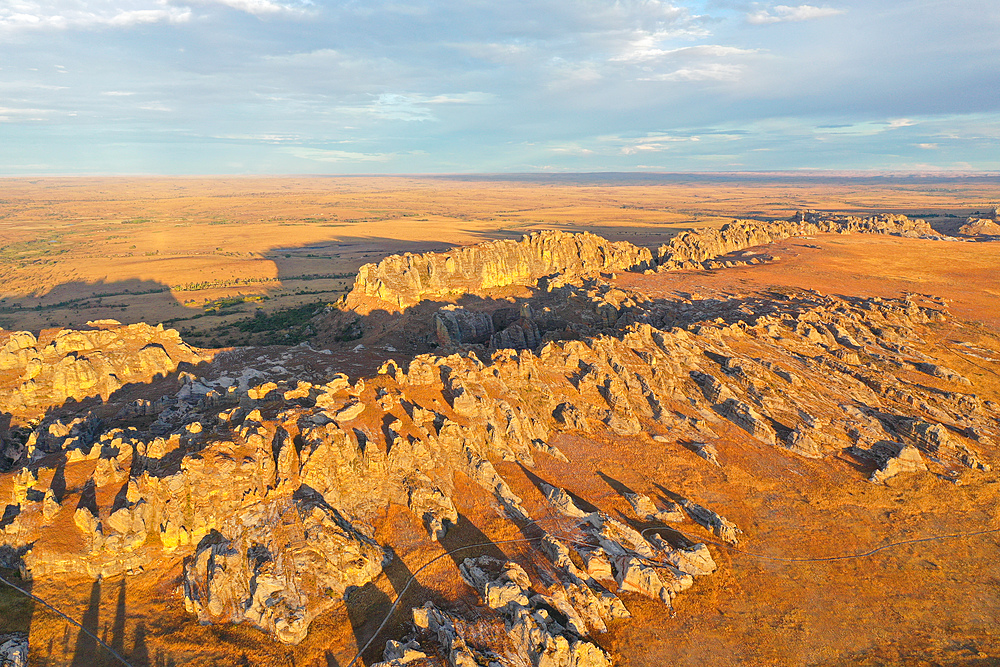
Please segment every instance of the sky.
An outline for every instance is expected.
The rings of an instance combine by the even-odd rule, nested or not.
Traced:
[[[732,0],[346,0],[0,0],[0,175],[91,174],[306,174],[852,170],[917,173],[1000,170],[1000,0],[833,0],[810,5]]]

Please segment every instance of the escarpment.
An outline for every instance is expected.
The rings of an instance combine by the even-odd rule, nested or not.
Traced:
[[[485,290],[513,285],[531,285],[544,276],[555,274],[570,277],[602,271],[611,272],[636,268],[643,269],[653,265],[650,251],[625,242],[611,242],[590,233],[573,234],[555,231],[530,233],[518,241],[494,241],[438,253],[393,255],[376,264],[366,264],[361,268],[346,304],[353,307],[362,298],[371,297],[390,304],[394,308],[405,308],[425,299],[481,293]]]
[[[652,253],[647,249],[624,242],[611,242],[593,234],[545,231],[528,234],[518,240],[493,241],[437,253],[393,255],[376,264],[362,265],[346,303],[349,308],[359,307],[367,299],[373,299],[394,310],[414,305],[423,300],[454,299],[464,294],[483,295],[494,289],[517,285],[535,285],[542,277],[553,276],[565,282],[602,272],[655,269],[700,268],[705,261],[740,249],[767,244],[790,237],[826,233],[864,233],[937,236],[924,220],[911,220],[904,215],[884,214],[867,217],[821,215],[807,210],[786,221],[735,220],[719,229],[704,228],[682,233]]]
[[[888,234],[908,236],[937,236],[936,232],[923,220],[911,220],[906,215],[883,214],[866,217],[824,215],[809,211],[797,213],[792,219],[767,222],[752,220],[736,220],[723,226],[719,229],[705,228],[682,233],[666,244],[660,246],[656,253],[657,264],[665,269],[699,268],[710,259],[750,247],[765,245],[791,237],[830,233],[846,234],[855,233]]]
[[[402,364],[387,358],[376,373],[349,378],[334,358],[303,346],[283,350],[283,368],[263,354],[234,369],[222,354],[154,401],[132,401],[110,419],[87,413],[43,419],[32,431],[16,470],[2,477],[0,543],[15,565],[31,577],[139,573],[159,562],[182,563],[181,589],[186,609],[202,623],[249,623],[288,645],[303,642],[317,616],[342,609],[353,592],[384,580],[396,557],[419,541],[421,554],[453,555],[445,562],[461,601],[404,600],[411,623],[385,646],[385,665],[401,665],[435,656],[447,665],[605,665],[614,660],[593,638],[630,618],[638,595],[668,611],[675,599],[718,570],[721,549],[755,544],[754,530],[713,485],[747,459],[809,461],[808,475],[835,467],[870,489],[883,489],[901,479],[958,481],[987,473],[996,462],[998,398],[971,370],[993,362],[981,354],[967,365],[961,351],[944,352],[944,337],[965,335],[940,303],[915,295],[897,299],[841,297],[804,290],[653,297],[611,285],[600,272],[651,266],[651,253],[591,237],[556,234],[432,255],[390,258],[360,273],[353,293],[393,298],[397,307],[435,294],[546,279],[524,304],[485,312],[451,306],[425,314],[445,354],[420,354]],[[576,439],[625,444],[642,466],[670,452],[692,475],[684,489],[649,482],[634,489],[610,479],[604,493],[581,494],[573,466],[584,467],[566,445]],[[123,344],[118,328],[46,344],[88,359],[115,359],[118,381],[198,357],[173,334],[146,328]],[[516,551],[477,553],[451,541],[465,526],[472,488],[520,544]],[[712,235],[685,236],[658,256],[682,265],[760,242],[766,237],[735,224]],[[767,234],[812,234],[818,230],[905,233],[926,231],[900,216],[827,222],[807,216]],[[424,528],[420,537],[385,532],[386,514],[399,511]],[[39,346],[24,336],[4,349],[26,368]],[[151,345],[163,346],[156,366],[128,361]],[[311,381],[286,371],[297,363],[313,368]],[[74,551],[52,536],[72,530]]]

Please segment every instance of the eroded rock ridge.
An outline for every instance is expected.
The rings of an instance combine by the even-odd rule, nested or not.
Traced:
[[[0,543],[26,575],[86,574],[92,576],[138,571],[163,558],[182,560],[186,608],[204,622],[249,622],[288,644],[302,641],[316,616],[339,604],[348,591],[379,579],[394,556],[394,544],[376,540],[376,526],[391,505],[406,509],[441,544],[463,520],[456,473],[471,481],[527,542],[521,558],[482,556],[456,559],[456,572],[480,606],[475,620],[433,603],[412,605],[412,630],[384,650],[387,665],[403,665],[432,655],[454,666],[522,664],[601,667],[612,660],[591,638],[629,617],[629,595],[643,595],[666,606],[717,568],[712,550],[752,539],[712,501],[710,488],[686,495],[617,488],[631,514],[595,511],[573,493],[572,480],[539,479],[533,489],[512,476],[510,462],[529,472],[545,456],[569,463],[559,439],[570,435],[625,440],[638,451],[674,447],[690,456],[685,465],[725,470],[735,449],[760,448],[791,458],[847,457],[856,463],[858,479],[890,485],[897,476],[932,475],[956,481],[994,466],[1000,406],[982,394],[964,359],[993,363],[981,347],[944,352],[936,337],[952,323],[943,302],[915,295],[900,299],[834,297],[811,291],[671,296],[657,300],[594,276],[547,279],[531,302],[499,314],[451,308],[429,315],[452,354],[421,354],[403,364],[388,359],[375,374],[353,379],[332,369],[320,383],[276,375],[270,360],[238,381],[207,369],[199,376],[185,374],[161,399],[124,405],[114,420],[83,414],[38,423],[16,471],[3,477]],[[645,256],[595,243],[593,268],[647,261]],[[382,285],[400,285],[424,269],[398,258],[403,267]],[[82,547],[70,552],[46,537],[68,529]],[[877,218],[866,231],[911,229],[898,218]],[[559,316],[575,323],[558,330],[545,319]],[[540,273],[557,260],[538,259]],[[701,247],[689,238],[676,248]]]

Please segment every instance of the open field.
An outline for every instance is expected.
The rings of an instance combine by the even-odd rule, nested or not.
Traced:
[[[447,177],[156,179],[87,178],[7,179],[0,181],[0,326],[17,329],[80,325],[91,319],[116,319],[123,322],[162,322],[179,329],[198,344],[215,346],[251,342],[293,342],[309,332],[294,330],[287,339],[237,326],[258,310],[300,309],[278,323],[297,322],[347,291],[359,265],[399,252],[420,252],[495,238],[510,238],[537,229],[589,230],[609,238],[654,247],[686,228],[721,225],[735,217],[778,218],[802,209],[863,213],[898,212],[925,217],[944,232],[953,232],[969,213],[995,205],[1000,196],[997,178],[846,178],[739,176],[599,175],[566,177]]]

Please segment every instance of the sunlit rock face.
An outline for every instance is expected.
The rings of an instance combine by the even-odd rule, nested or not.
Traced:
[[[652,256],[649,250],[624,242],[611,242],[593,234],[546,231],[526,235],[519,241],[495,241],[438,253],[393,255],[377,263],[362,266],[347,301],[349,305],[365,297],[381,300],[393,308],[405,308],[426,299],[481,293],[485,290],[513,285],[531,285],[544,276],[558,274],[570,278],[586,273],[651,268]]]
[[[304,485],[291,498],[266,502],[246,508],[237,516],[225,521],[200,541],[194,554],[184,560],[184,594],[186,608],[204,622],[248,622],[273,634],[280,642],[295,644],[305,638],[312,620],[342,598],[347,588],[366,584],[377,576],[391,556],[371,539],[359,532],[318,494]]]
[[[0,370],[10,378],[0,390],[0,410],[16,414],[29,413],[60,405],[71,399],[79,401],[93,396],[106,400],[116,391],[127,384],[147,381],[174,372],[181,362],[198,363],[204,359],[195,350],[182,341],[177,331],[143,323],[124,326],[112,321],[94,322],[95,328],[88,330],[62,330],[39,341],[31,332],[2,332],[6,340],[0,351]]]
[[[765,222],[754,220],[735,220],[719,229],[707,228],[684,232],[658,248],[656,255],[657,262],[663,269],[696,268],[714,258],[747,248],[765,245],[784,239],[797,236],[808,236],[821,233],[838,233],[842,234],[859,233],[888,234],[917,237],[939,235],[922,219],[911,220],[906,215],[882,214],[864,218],[853,216],[835,216],[806,211],[798,214],[788,221]]]

